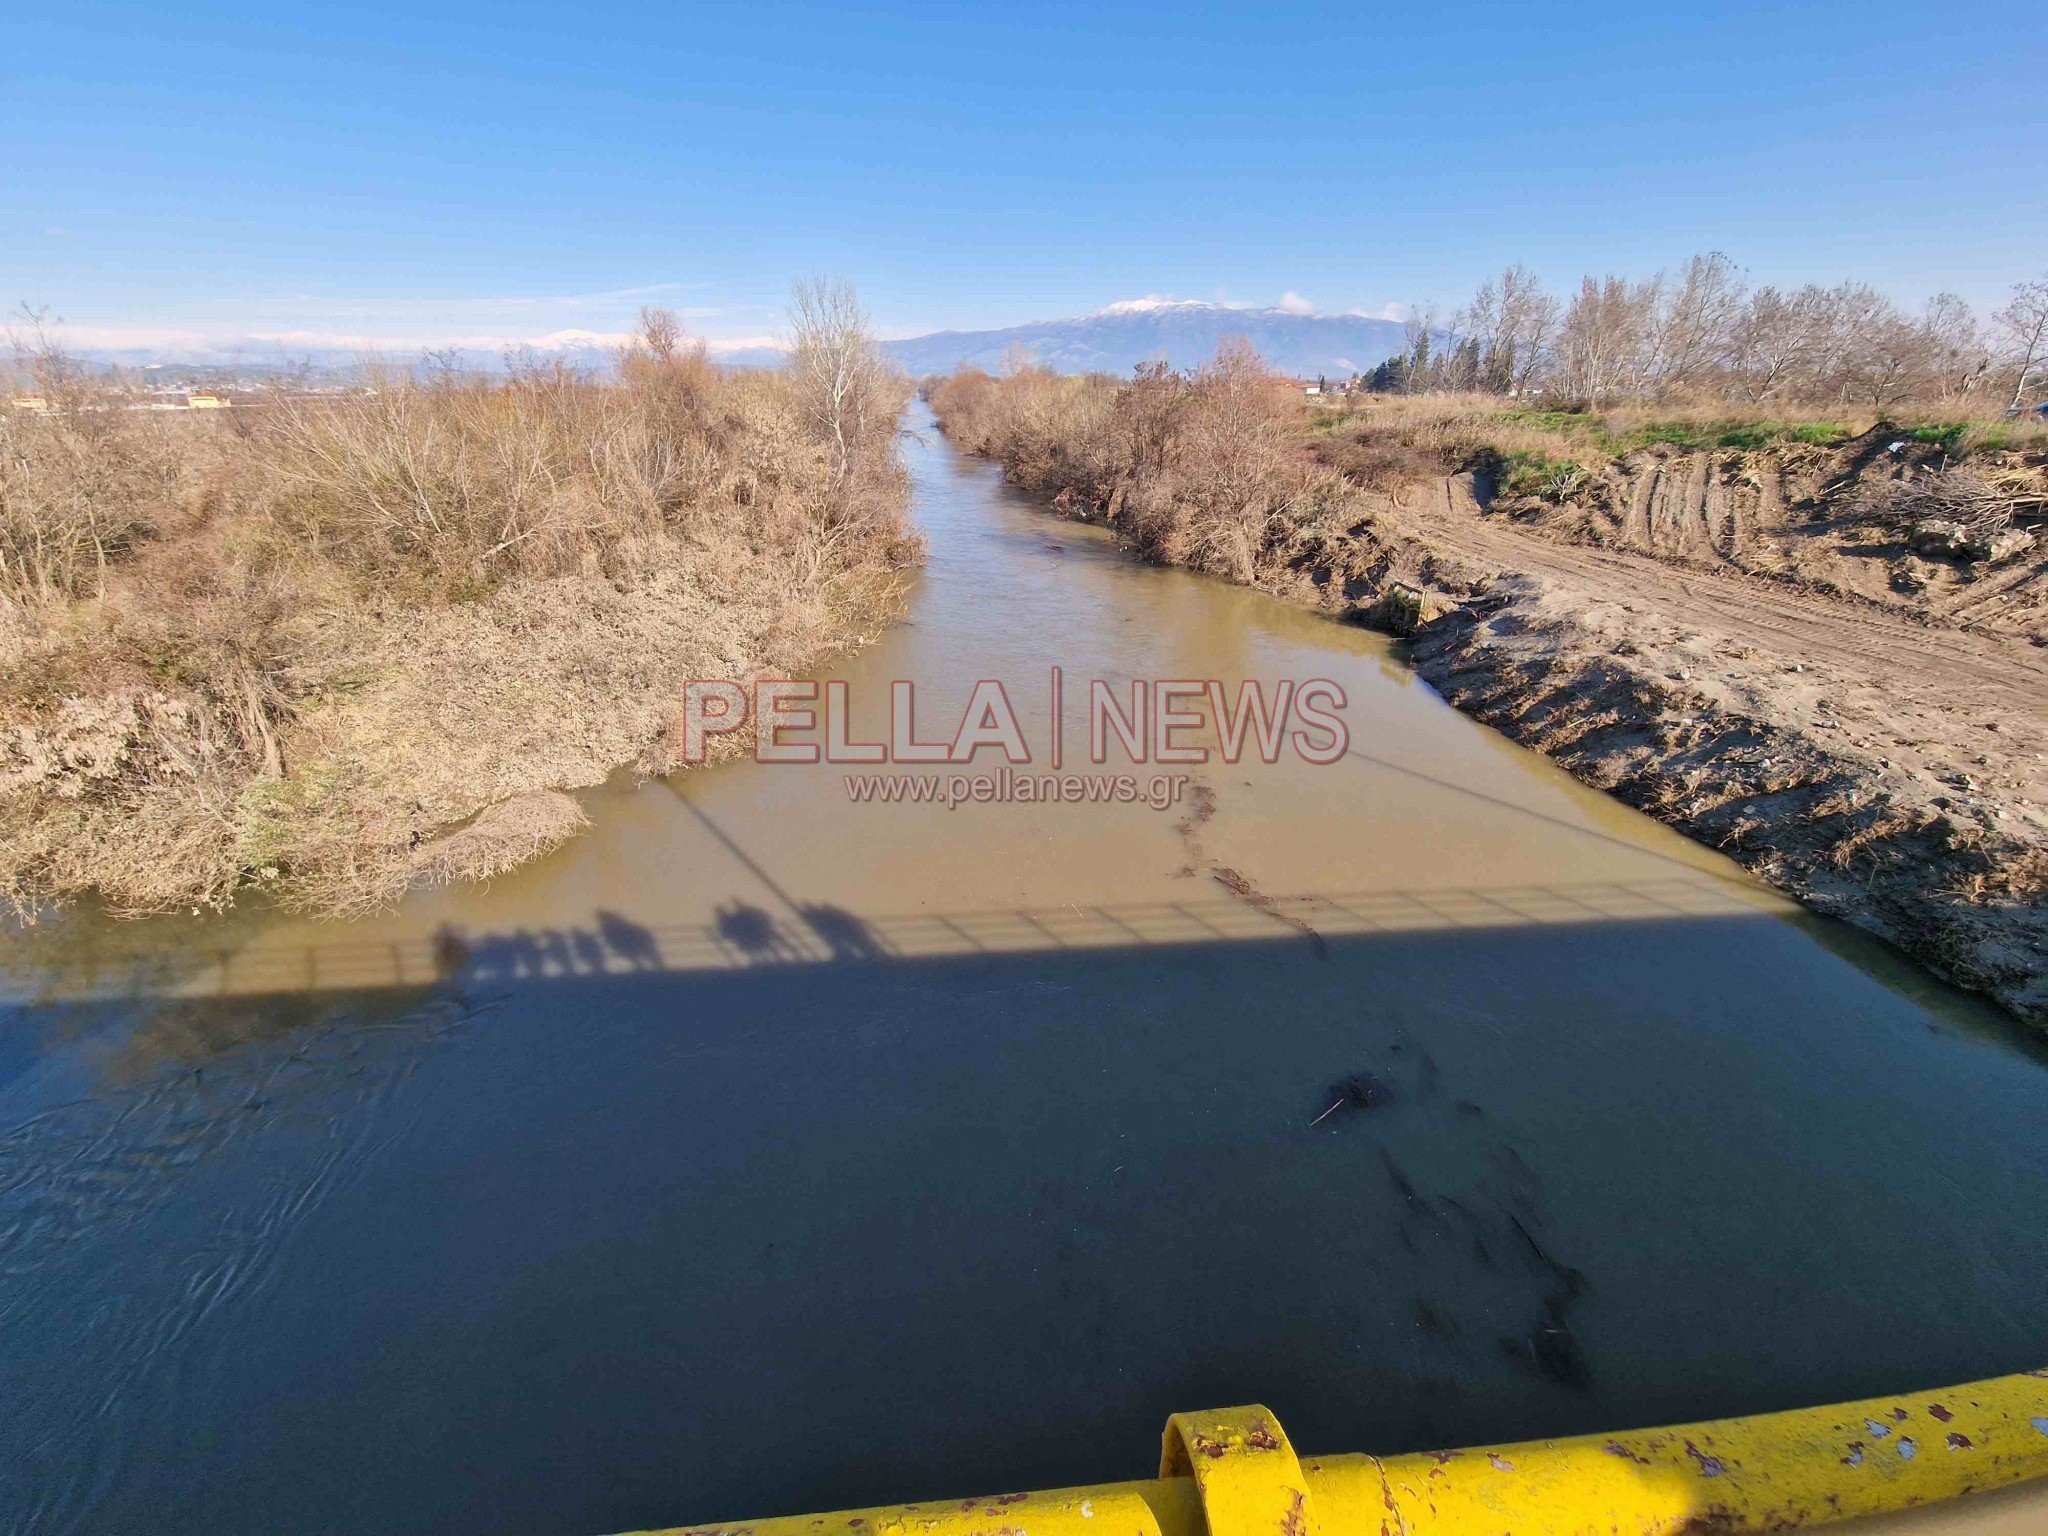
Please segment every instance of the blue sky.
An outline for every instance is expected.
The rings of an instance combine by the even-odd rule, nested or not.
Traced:
[[[704,335],[735,341],[774,332],[790,279],[814,268],[853,279],[888,334],[1002,325],[1147,294],[1269,302],[1292,290],[1328,311],[1460,298],[1485,273],[1518,258],[1561,285],[1587,270],[1646,274],[1701,249],[1722,248],[1761,281],[1865,279],[1910,302],[1947,287],[1983,306],[2048,263],[2048,24],[2012,5],[1506,5],[928,5],[386,3],[118,5],[58,0],[13,11],[0,68],[0,298],[49,306],[83,337],[284,335],[405,345],[621,329],[641,302],[670,303]]]

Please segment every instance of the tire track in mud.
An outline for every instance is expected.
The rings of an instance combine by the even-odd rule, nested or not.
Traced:
[[[2048,587],[2048,559],[2035,562],[2017,562],[1978,578],[1976,582],[1947,594],[1929,606],[1932,612],[1945,621],[1961,626],[1980,626],[1998,621],[2040,603],[2040,588]]]
[[[1647,555],[1568,543],[1487,515],[1473,502],[1459,510],[1455,524],[1428,529],[1460,556],[1509,569],[1562,578],[1596,595],[1655,604],[1659,616],[1677,623],[1705,623],[1733,634],[1749,628],[1796,643],[1798,649],[1867,668],[1874,658],[1897,664],[1907,686],[1922,678],[1949,693],[1959,689],[2033,706],[2048,693],[2048,651],[2013,636],[1948,630],[1823,597],[1804,597],[1782,584],[1746,571],[1722,573],[1675,566]]]
[[[2048,612],[2048,562],[2027,561],[1991,569],[1912,555],[1900,535],[1866,526],[1857,515],[1856,485],[1921,471],[1940,472],[1944,460],[1894,456],[1895,440],[1882,433],[1839,460],[1821,450],[1789,460],[1780,452],[1702,450],[1624,458],[1606,467],[1562,504],[1513,503],[1515,526],[1561,543],[1640,554],[1664,564],[1766,577],[1821,595],[1866,602],[1876,610],[1938,626],[1968,624],[2016,633],[2041,629]]]

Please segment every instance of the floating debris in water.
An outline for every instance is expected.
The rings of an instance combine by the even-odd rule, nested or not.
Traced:
[[[1311,1124],[1312,1128],[1342,1108],[1371,1109],[1392,1102],[1394,1096],[1391,1086],[1368,1072],[1360,1072],[1329,1085],[1327,1092],[1333,1101]]]
[[[1561,1263],[1552,1257],[1537,1241],[1526,1225],[1510,1211],[1508,1219],[1534,1262],[1550,1272],[1557,1282],[1558,1293],[1568,1302],[1578,1299],[1588,1287],[1583,1274],[1575,1268]]]
[[[1583,1348],[1569,1324],[1562,1300],[1553,1296],[1546,1299],[1544,1319],[1532,1334],[1532,1346],[1536,1364],[1552,1379],[1577,1391],[1591,1390],[1592,1382],[1591,1368]]]
[[[1592,1385],[1591,1367],[1583,1347],[1571,1328],[1567,1313],[1568,1302],[1554,1291],[1543,1299],[1541,1316],[1525,1338],[1503,1337],[1500,1341],[1504,1353],[1511,1358],[1530,1364],[1552,1381],[1576,1391],[1589,1391]]]

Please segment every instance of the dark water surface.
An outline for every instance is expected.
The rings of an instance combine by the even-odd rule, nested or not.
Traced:
[[[591,833],[486,891],[437,892],[358,925],[254,915],[109,927],[81,919],[35,937],[0,1025],[0,1530],[572,1533],[1146,1475],[1169,1411],[1262,1400],[1306,1451],[1391,1450],[1695,1418],[1946,1383],[2048,1363],[2048,1075],[1992,1015],[1839,928],[1798,916],[1734,869],[1443,708],[1374,638],[1194,576],[1135,565],[1090,531],[1051,522],[934,438],[907,447],[933,555],[905,625],[839,666],[871,724],[897,676],[956,713],[974,678],[1004,678],[1042,740],[1043,676],[1334,678],[1349,692],[1354,751],[1343,763],[1200,769],[1213,819],[1137,807],[851,806],[836,771],[750,764],[590,793]],[[1373,1103],[1312,1124],[1340,1079],[1365,1076]]]

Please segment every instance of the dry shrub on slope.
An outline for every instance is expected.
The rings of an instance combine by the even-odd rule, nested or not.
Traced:
[[[225,903],[252,881],[297,904],[339,911],[387,900],[416,880],[480,877],[575,830],[561,803],[535,792],[594,783],[656,744],[685,678],[786,668],[874,627],[915,547],[892,432],[906,388],[880,365],[860,325],[842,326],[780,373],[722,373],[658,312],[610,381],[551,365],[513,368],[508,378],[384,371],[351,395],[283,392],[231,412],[160,414],[84,377],[48,348],[26,360],[52,410],[0,414],[0,895],[22,917],[92,889],[123,913]],[[824,365],[859,381],[858,407],[809,388]]]

